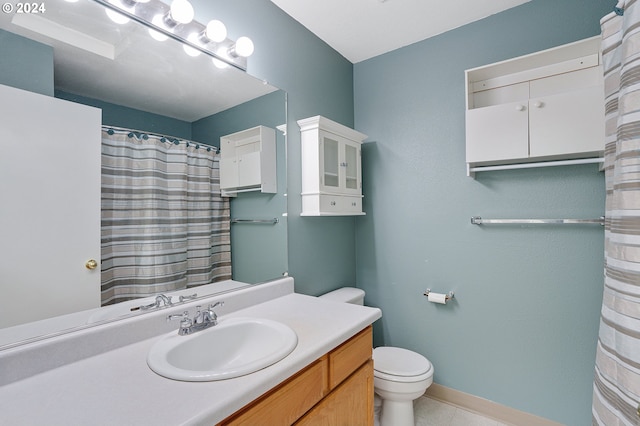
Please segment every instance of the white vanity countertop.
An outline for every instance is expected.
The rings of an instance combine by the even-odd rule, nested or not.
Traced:
[[[298,334],[298,345],[291,354],[278,363],[250,375],[232,379],[210,382],[184,382],[171,380],[155,374],[146,364],[147,353],[153,344],[164,335],[145,340],[50,370],[4,386],[0,387],[0,423],[10,425],[150,425],[215,424],[275,386],[381,317],[380,309],[340,303],[293,293],[219,317],[221,321],[233,317],[254,317],[270,319],[287,324]]]

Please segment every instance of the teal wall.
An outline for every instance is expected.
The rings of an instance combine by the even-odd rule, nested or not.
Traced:
[[[232,273],[235,280],[251,283],[256,283],[280,277],[288,271],[287,248],[287,224],[286,220],[287,202],[286,144],[284,134],[276,129],[277,194],[255,192],[241,193],[231,199],[231,218],[252,219],[279,218],[279,223],[273,225],[253,224],[234,224],[231,228],[232,260]],[[260,125],[275,129],[286,122],[286,94],[282,91],[277,91],[193,123],[193,139],[213,145],[219,146],[220,137]]]
[[[78,95],[56,90],[54,95],[59,98],[74,102],[96,107],[102,109],[102,124],[107,125],[149,132],[157,133],[161,135],[171,136],[184,139],[192,140],[192,124],[189,122],[139,110]]]
[[[0,75],[0,84],[14,87],[50,96],[54,95],[53,48],[45,45],[0,29]]]
[[[267,0],[193,0],[198,21],[205,22],[213,18],[222,20],[228,28],[230,38],[235,39],[243,35],[249,36],[255,43],[255,52],[249,60],[248,72],[286,91],[288,98],[288,161],[288,189],[288,252],[289,272],[295,278],[296,292],[317,295],[344,285],[355,285],[355,218],[318,218],[300,217],[301,201],[300,133],[295,121],[315,115],[322,115],[346,125],[352,126],[354,113],[353,98],[353,65],[323,42]]]
[[[367,292],[366,303],[383,308],[383,318],[375,327],[375,343],[406,347],[427,356],[435,366],[434,382],[569,425],[591,424],[591,400],[596,341],[603,283],[603,228],[596,226],[477,226],[469,223],[472,216],[512,218],[544,217],[595,218],[604,214],[604,175],[593,165],[478,173],[475,180],[465,176],[465,99],[464,70],[600,34],[598,19],[612,11],[615,1],[589,0],[533,0],[528,3],[427,40],[354,65],[356,129],[370,136],[363,147],[364,209],[368,214],[356,221],[357,284]],[[429,303],[422,295],[426,287],[438,292],[455,291],[455,301],[445,306]]]

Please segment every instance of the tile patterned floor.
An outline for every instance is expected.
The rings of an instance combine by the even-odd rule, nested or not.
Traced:
[[[508,426],[504,424],[496,421],[464,410],[451,405],[434,400],[423,396],[414,401],[414,419],[417,426]]]

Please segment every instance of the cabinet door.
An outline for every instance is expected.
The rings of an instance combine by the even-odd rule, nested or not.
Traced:
[[[321,190],[335,193],[340,192],[340,138],[327,132],[320,132],[320,159],[321,167],[320,171],[321,175]]]
[[[221,158],[220,163],[220,185],[222,189],[234,189],[238,187],[238,165],[237,160],[234,156],[230,158]]]
[[[490,106],[468,110],[466,114],[466,162],[471,163],[517,159],[525,159],[529,156],[528,141],[528,108],[524,102],[511,102],[505,104]]]
[[[294,425],[298,426],[327,425],[373,426],[374,422],[373,415],[373,361],[370,360],[365,364],[311,410]]]
[[[361,164],[360,145],[354,142],[345,139],[342,144],[340,164],[341,170],[342,172],[341,181],[343,185],[344,192],[348,194],[360,194],[361,188]]]
[[[238,175],[237,179],[239,187],[260,186],[261,182],[261,160],[259,150],[254,152],[251,152],[238,157]]]
[[[604,150],[604,103],[602,86],[596,86],[580,90],[536,98],[530,101],[530,155],[534,157],[553,156],[574,153],[586,153]]]

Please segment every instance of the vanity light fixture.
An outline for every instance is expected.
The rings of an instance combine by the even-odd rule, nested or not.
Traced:
[[[235,41],[228,38],[226,28],[222,22],[214,19],[205,25],[193,19],[195,14],[193,7],[188,0],[173,0],[169,3],[162,0],[91,0],[109,10],[111,14],[122,15],[147,27],[151,36],[155,39],[161,41],[171,38],[180,42],[185,46],[185,51],[194,56],[203,53],[215,60],[216,66],[220,68],[222,63],[246,71],[247,65],[247,57],[253,53],[254,49],[253,42],[247,37],[241,37]]]

